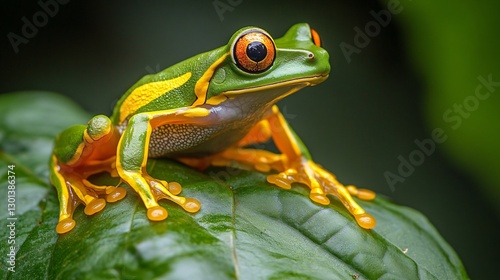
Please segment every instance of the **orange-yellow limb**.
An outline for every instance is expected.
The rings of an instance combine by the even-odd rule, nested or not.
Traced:
[[[107,202],[114,202],[123,199],[127,193],[124,188],[112,186],[99,186],[91,183],[76,170],[71,167],[58,163],[57,159],[53,156],[51,164],[52,169],[51,180],[58,191],[60,204],[60,213],[59,222],[55,230],[60,234],[65,233],[73,229],[76,224],[72,217],[77,206],[82,203],[85,207],[83,212],[88,215],[93,215],[103,210]],[[103,167],[103,171],[108,168]]]
[[[353,186],[345,186],[336,180],[335,176],[311,160],[309,155],[278,109],[275,105],[267,118],[262,121],[240,142],[240,146],[252,144],[259,142],[271,136],[274,142],[282,154],[275,154],[267,151],[254,149],[246,149],[239,147],[231,148],[217,155],[206,159],[214,165],[229,165],[233,160],[261,171],[275,170],[280,173],[267,176],[267,181],[284,189],[290,189],[293,183],[301,183],[310,187],[310,199],[320,204],[327,205],[331,202],[327,195],[332,195],[338,198],[346,208],[355,218],[359,226],[368,229],[375,227],[377,221],[353,200],[352,195],[364,200],[371,200],[375,198],[375,193],[369,190],[357,188]]]
[[[167,210],[158,204],[159,199],[167,199],[181,206],[186,211],[192,213],[196,212],[200,209],[201,205],[196,199],[177,196],[183,190],[179,183],[154,179],[147,173],[146,168],[151,134],[154,128],[164,125],[174,123],[193,123],[200,124],[204,122],[204,118],[210,114],[209,110],[204,108],[190,107],[186,108],[151,112],[146,112],[135,115],[128,121],[128,125],[121,138],[118,144],[116,166],[119,177],[138,193],[147,209],[147,215],[150,220],[155,221],[160,221],[165,219],[169,216]]]
[[[113,186],[101,186],[91,183],[87,178],[92,175],[103,172],[107,172],[116,177],[116,173],[114,170],[115,161],[114,152],[119,136],[115,128],[110,125],[108,129],[102,129],[102,133],[93,132],[89,133],[88,128],[84,131],[82,141],[72,158],[67,162],[60,162],[55,155],[51,158],[50,178],[52,183],[57,188],[60,204],[60,213],[59,222],[55,229],[60,235],[73,229],[76,224],[72,217],[76,207],[80,204],[85,205],[84,213],[88,215],[96,214],[106,206],[106,202],[114,202],[123,199],[127,193],[124,188]]]

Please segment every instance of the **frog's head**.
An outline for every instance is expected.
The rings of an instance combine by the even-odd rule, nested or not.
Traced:
[[[290,28],[284,36],[275,40],[265,31],[259,28],[251,27],[242,28],[233,35],[227,45],[219,49],[220,56],[209,68],[198,82],[195,89],[198,99],[195,104],[218,104],[229,98],[237,98],[241,96],[249,96],[258,97],[265,103],[273,103],[294,92],[304,87],[318,84],[322,82],[328,77],[330,69],[329,58],[327,51],[320,47],[320,39],[318,34],[306,24],[296,24]]]

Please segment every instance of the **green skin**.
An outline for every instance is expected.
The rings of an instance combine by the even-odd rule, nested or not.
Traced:
[[[247,93],[255,96],[245,97],[245,102],[253,102],[252,106],[244,107],[255,111],[247,111],[245,117],[251,117],[252,122],[245,125],[245,130],[237,125],[237,129],[227,130],[222,133],[218,131],[219,137],[207,137],[211,140],[201,143],[198,148],[179,154],[193,156],[204,155],[219,151],[242,138],[252,125],[258,122],[269,108],[277,101],[289,94],[289,88],[281,90],[275,90],[271,93],[259,90],[258,87],[318,75],[328,75],[330,68],[327,51],[315,45],[311,39],[310,28],[307,24],[298,24],[291,27],[284,36],[274,41],[276,46],[276,58],[271,67],[266,71],[257,74],[244,72],[236,65],[231,56],[227,56],[223,62],[216,70],[207,90],[207,99],[227,92],[244,89],[256,88],[255,92]],[[190,107],[196,99],[194,92],[195,84],[210,66],[225,54],[230,52],[234,40],[244,32],[252,27],[239,29],[231,38],[228,44],[214,50],[200,54],[181,62],[155,74],[148,75],[142,78],[127,91],[117,103],[110,119],[114,126],[124,126],[120,122],[120,109],[124,101],[136,88],[149,83],[166,80],[179,76],[187,72],[191,72],[192,76],[185,84],[150,101],[128,116],[124,117],[128,121],[123,136],[125,143],[119,150],[123,166],[127,169],[138,170],[141,166],[142,160],[145,155],[136,151],[144,150],[147,140],[147,118],[141,117],[140,113],[167,110]],[[56,142],[55,149],[55,154],[63,163],[73,156],[80,142],[74,140],[74,135],[81,135],[83,126],[63,132],[62,135],[72,134]],[[223,126],[227,123],[237,124],[232,116],[224,117],[218,119],[214,126]],[[108,128],[103,122],[98,122],[89,126],[89,130],[101,131]],[[221,143],[221,139],[227,139],[230,134],[234,134],[229,141],[223,141],[221,147],[210,147],[216,143]],[[227,106],[216,106],[222,110],[231,110],[232,103]],[[310,52],[314,54],[314,60],[307,59],[305,52]],[[162,156],[176,156],[180,153],[163,153]],[[300,145],[305,154],[308,155],[306,146]],[[267,94],[269,98],[264,97],[262,93]],[[206,108],[211,106],[197,105]]]
[[[374,193],[366,190],[361,191],[352,186],[346,188],[336,180],[334,176],[313,162],[306,148],[290,127],[275,105],[280,100],[304,87],[319,84],[327,78],[330,71],[328,52],[319,46],[319,36],[306,24],[296,24],[281,38],[274,40],[263,30],[253,27],[242,28],[232,36],[227,45],[195,56],[155,74],[145,76],[129,89],[118,102],[110,118],[102,115],[94,116],[87,125],[74,126],[62,132],[55,140],[54,155],[51,160],[51,180],[58,192],[60,203],[60,219],[56,230],[60,233],[68,232],[76,225],[72,217],[75,207],[80,203],[86,204],[85,213],[90,216],[102,210],[107,202],[122,200],[126,192],[123,188],[112,186],[97,186],[86,180],[90,175],[107,171],[113,176],[117,176],[139,194],[147,209],[149,220],[158,221],[167,218],[167,211],[156,202],[164,198],[174,201],[192,214],[200,209],[200,203],[195,199],[177,196],[181,190],[181,186],[150,177],[146,172],[146,164],[149,157],[171,157],[197,168],[203,168],[213,164],[229,164],[235,161],[262,171],[274,170],[281,173],[267,176],[268,182],[288,190],[294,182],[306,184],[311,190],[310,197],[315,202],[326,205],[330,202],[326,195],[331,194],[337,196],[356,219],[359,225],[365,228],[373,228],[376,220],[368,214],[352,199],[351,194],[364,199],[374,199]],[[281,154],[274,154],[266,151],[244,148],[244,146],[269,140],[271,136]]]
[[[237,67],[229,55],[218,68],[214,76],[214,82],[210,82],[207,99],[231,90],[244,89],[277,83],[284,81],[321,74],[328,74],[330,70],[328,53],[322,48],[317,46],[311,41],[310,28],[307,24],[297,24],[290,28],[284,36],[274,41],[277,49],[276,59],[272,67],[263,73],[251,74],[243,71]],[[217,49],[194,56],[155,74],[145,76],[130,88],[117,103],[111,117],[112,123],[119,126],[119,110],[121,105],[131,92],[140,86],[149,83],[168,79],[179,76],[187,72],[193,72],[193,77],[181,87],[166,93],[161,97],[151,101],[133,114],[190,106],[195,100],[194,89],[195,84],[198,80],[213,63],[226,53],[230,52],[233,42],[241,33],[252,27],[247,27],[239,30],[231,37],[228,44]],[[314,53],[315,57],[314,64],[304,59],[304,50]],[[225,72],[225,80],[220,84],[221,74]]]

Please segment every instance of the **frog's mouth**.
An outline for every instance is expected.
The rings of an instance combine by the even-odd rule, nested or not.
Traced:
[[[237,89],[223,92],[207,100],[206,104],[216,105],[228,99],[233,99],[245,95],[260,99],[263,103],[276,102],[305,87],[310,86],[314,86],[321,83],[327,79],[329,75],[327,73],[322,75],[318,75],[288,80],[269,84],[261,86],[249,87],[241,89]],[[255,94],[259,93],[257,97]]]

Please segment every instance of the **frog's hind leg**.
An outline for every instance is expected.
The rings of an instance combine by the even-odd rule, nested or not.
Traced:
[[[73,229],[76,223],[73,219],[73,214],[76,208],[80,204],[84,204],[85,208],[84,212],[88,215],[92,215],[100,211],[105,207],[106,203],[104,199],[98,197],[97,193],[88,190],[84,185],[81,178],[77,174],[63,171],[64,166],[59,165],[55,156],[53,156],[51,160],[51,174],[50,178],[52,183],[56,188],[60,205],[60,210],[59,221],[56,230],[59,234],[65,233]]]
[[[201,159],[191,160],[180,160],[189,165],[200,167],[204,165],[229,166],[235,161],[241,164],[266,172],[273,170],[278,171],[278,174],[270,174],[267,178],[268,182],[284,189],[290,189],[293,183],[300,183],[310,187],[310,199],[320,204],[327,205],[331,202],[326,195],[330,194],[338,198],[347,209],[355,218],[357,222],[361,227],[369,229],[374,227],[376,223],[375,219],[362,208],[351,196],[355,196],[364,200],[373,200],[376,194],[369,190],[357,188],[353,186],[345,186],[336,180],[335,176],[312,161],[310,154],[290,127],[276,107],[273,107],[273,112],[265,119],[259,122],[236,146],[216,155]],[[263,150],[244,148],[244,146],[263,142],[272,137],[281,154],[277,154]]]
[[[281,187],[288,187],[295,182],[301,183],[306,185],[311,189],[310,194],[310,199],[318,203],[326,205],[330,203],[327,193],[338,198],[349,212],[354,216],[358,225],[366,229],[370,229],[376,226],[376,219],[369,214],[358,204],[354,200],[351,195],[357,196],[358,198],[366,200],[371,200],[375,198],[375,193],[369,190],[362,189],[358,189],[352,186],[346,187],[336,180],[335,176],[314,162],[306,147],[288,124],[275,105],[267,119],[271,124],[272,137],[277,147],[286,157],[285,166],[285,170],[277,170],[281,173],[269,175],[267,181]]]
[[[60,216],[56,231],[61,234],[69,231],[76,225],[72,217],[76,207],[80,204],[85,205],[84,214],[92,215],[102,210],[106,206],[106,201],[113,202],[121,199],[127,194],[124,188],[113,186],[97,186],[86,179],[95,173],[107,172],[116,177],[116,170],[114,170],[116,147],[119,135],[109,119],[104,116],[97,116],[90,120],[88,126],[80,125],[69,128],[61,133],[56,139],[54,147],[54,152],[50,162],[50,179],[57,191],[60,204]]]
[[[50,163],[50,179],[57,191],[60,209],[59,214],[59,221],[56,227],[56,231],[60,234],[66,233],[71,230],[75,227],[76,223],[73,219],[73,214],[76,207],[78,206],[79,202],[77,199],[74,199],[74,195],[71,188],[67,187],[65,179],[59,171],[60,167],[55,156],[52,156]]]

